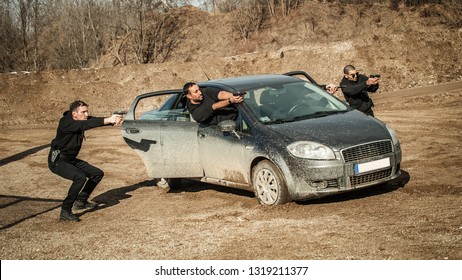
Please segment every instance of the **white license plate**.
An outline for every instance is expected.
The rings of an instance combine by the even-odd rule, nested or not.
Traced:
[[[356,163],[354,166],[355,174],[356,175],[367,172],[377,170],[388,167],[390,167],[391,163],[390,162],[390,158],[386,158],[382,159],[365,163],[359,163],[361,164]]]

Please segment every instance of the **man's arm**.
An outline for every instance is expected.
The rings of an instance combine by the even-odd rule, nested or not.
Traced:
[[[356,95],[360,93],[362,91],[366,89],[367,89],[368,85],[366,84],[366,80],[364,80],[357,83],[359,84],[352,84],[345,79],[343,79],[340,84],[340,85],[342,88],[342,92],[347,95]]]
[[[243,97],[242,95],[238,96],[233,95],[231,92],[224,91],[220,91],[217,96],[217,98],[220,100],[212,105],[212,109],[215,110],[228,106],[229,104],[240,103],[243,101]]]
[[[88,130],[92,128],[98,127],[111,124],[120,124],[122,120],[122,116],[113,114],[111,117],[104,118],[102,117],[89,117],[88,120],[75,120],[71,119],[63,118],[63,122],[62,127],[63,132],[75,132]]]
[[[337,90],[339,87],[337,85],[331,84],[326,84],[324,85],[320,85],[321,88],[326,91],[330,93],[330,94],[334,94]]]
[[[60,120],[60,126],[62,131],[66,133],[72,133],[80,131],[84,131],[86,130],[104,125],[104,118],[98,117],[92,117],[87,120],[75,120],[71,118],[70,118],[65,117]]]
[[[379,86],[378,81],[379,83],[379,78],[371,78],[363,75],[359,75],[359,80],[357,84],[352,84],[346,80],[344,77],[339,85],[342,87],[343,94],[344,93],[351,96],[351,95],[355,95],[360,93],[361,91],[366,90],[369,92],[374,92],[378,90]]]
[[[205,122],[210,119],[214,115],[214,111],[225,107],[233,103],[239,103],[243,101],[243,96],[235,96],[231,93],[226,91],[220,91],[218,92],[213,89],[207,88],[203,90],[204,100],[202,104],[198,105],[188,106],[188,109],[192,116],[194,120],[200,123]]]

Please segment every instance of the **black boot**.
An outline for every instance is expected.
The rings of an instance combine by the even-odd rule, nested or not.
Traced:
[[[62,209],[60,215],[60,220],[75,222],[79,222],[81,220],[78,217],[74,215],[71,211],[65,210]]]
[[[73,206],[73,210],[78,210],[93,209],[97,207],[98,205],[97,203],[86,201],[88,200],[76,200]]]

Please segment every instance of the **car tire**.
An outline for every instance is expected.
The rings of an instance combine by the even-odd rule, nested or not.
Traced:
[[[283,177],[283,176],[279,170],[274,164],[267,160],[263,160],[256,165],[253,169],[252,174],[252,183],[255,195],[258,200],[262,205],[266,205],[271,206],[284,204],[291,201],[290,195],[288,191],[287,186]]]

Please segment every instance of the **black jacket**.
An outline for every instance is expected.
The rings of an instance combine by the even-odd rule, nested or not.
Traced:
[[[66,111],[63,115],[59,122],[55,139],[52,140],[51,145],[51,150],[60,150],[60,154],[68,158],[76,158],[79,153],[84,137],[84,131],[95,127],[104,126],[104,117],[88,117],[88,120],[74,120],[70,111]]]
[[[340,83],[341,88],[346,101],[350,104],[350,106],[360,111],[365,112],[369,111],[374,105],[372,101],[369,97],[368,92],[375,92],[379,89],[379,84],[373,85],[367,85],[366,82],[369,77],[359,74],[357,82],[351,81],[344,77],[343,78]]]

